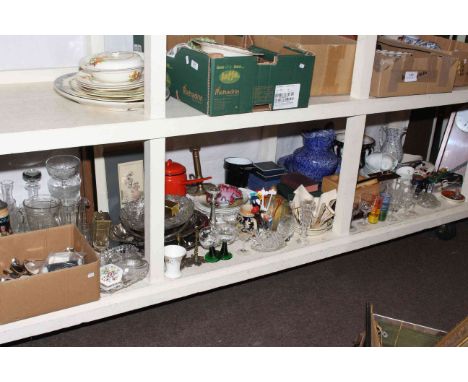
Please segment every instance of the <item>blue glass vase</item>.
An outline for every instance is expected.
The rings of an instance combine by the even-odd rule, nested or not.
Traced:
[[[304,146],[295,150],[292,154],[278,160],[291,172],[298,172],[307,176],[317,182],[321,182],[323,177],[335,173],[338,163],[338,158],[333,150],[333,146],[335,137],[335,133],[333,129],[326,129],[302,133]]]

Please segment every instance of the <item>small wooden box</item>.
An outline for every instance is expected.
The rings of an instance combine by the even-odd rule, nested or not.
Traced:
[[[380,186],[377,178],[363,184],[358,184],[356,188],[356,194],[359,195],[363,192],[371,193],[377,195],[380,193]],[[332,175],[323,177],[322,182],[322,192],[326,192],[335,189],[337,189],[339,181],[339,175]],[[358,180],[364,180],[366,177],[359,176]]]

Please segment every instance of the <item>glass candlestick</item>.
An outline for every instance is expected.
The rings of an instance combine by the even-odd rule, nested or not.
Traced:
[[[216,228],[216,198],[219,192],[219,190],[218,188],[214,188],[207,191],[211,196],[211,204],[210,219],[210,223],[211,227]]]

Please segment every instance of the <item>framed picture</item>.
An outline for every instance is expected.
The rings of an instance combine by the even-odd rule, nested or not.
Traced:
[[[120,205],[121,209],[128,201],[136,200],[144,195],[144,175],[143,160],[138,160],[136,161],[120,163],[118,165],[119,193],[120,197]]]

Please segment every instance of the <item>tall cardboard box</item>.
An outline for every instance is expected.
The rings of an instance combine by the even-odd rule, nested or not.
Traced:
[[[453,89],[457,67],[458,59],[444,51],[436,51],[416,46],[405,44],[397,40],[382,37],[378,37],[378,43],[382,49],[390,51],[408,52],[410,54],[399,56],[391,56],[387,53],[377,52],[375,56],[373,70],[370,95],[377,97],[402,96],[407,95],[451,92]]]
[[[314,73],[311,90],[311,96],[319,96],[342,95],[350,94],[352,79],[356,46],[356,41],[345,37],[329,35],[315,35],[309,36],[305,35],[293,36],[284,35],[278,37],[293,44],[297,47],[315,55],[315,60]]]
[[[85,264],[70,268],[42,274],[35,275],[25,279],[18,279],[0,283],[0,324],[11,322],[98,300],[100,296],[99,282],[100,278],[99,261],[94,251],[83,236],[73,224],[59,227],[8,236],[0,238],[0,272],[9,266],[12,256],[22,261],[26,259],[45,259],[50,252],[64,251],[68,247],[72,247],[77,251],[86,253]]]
[[[352,39],[334,35],[276,35],[272,36],[256,35],[246,35],[242,36],[227,36],[229,44],[247,47],[252,44],[269,49],[276,49],[283,46],[291,46],[313,54],[315,58],[314,70],[310,95],[315,96],[338,95],[350,94],[352,79],[356,46],[356,42]]]
[[[167,75],[167,83],[172,96],[184,102],[202,112],[212,116],[250,112],[256,109],[271,110],[294,108],[308,106],[311,82],[314,64],[314,56],[295,48],[283,47],[275,51],[256,46],[250,46],[249,50],[259,55],[234,57],[210,55],[198,50],[191,49],[185,45],[168,52],[166,63]],[[171,47],[183,40],[183,36],[168,36],[167,46]],[[223,36],[216,36],[216,41],[223,44],[226,40]],[[185,36],[188,42],[191,36]]]

